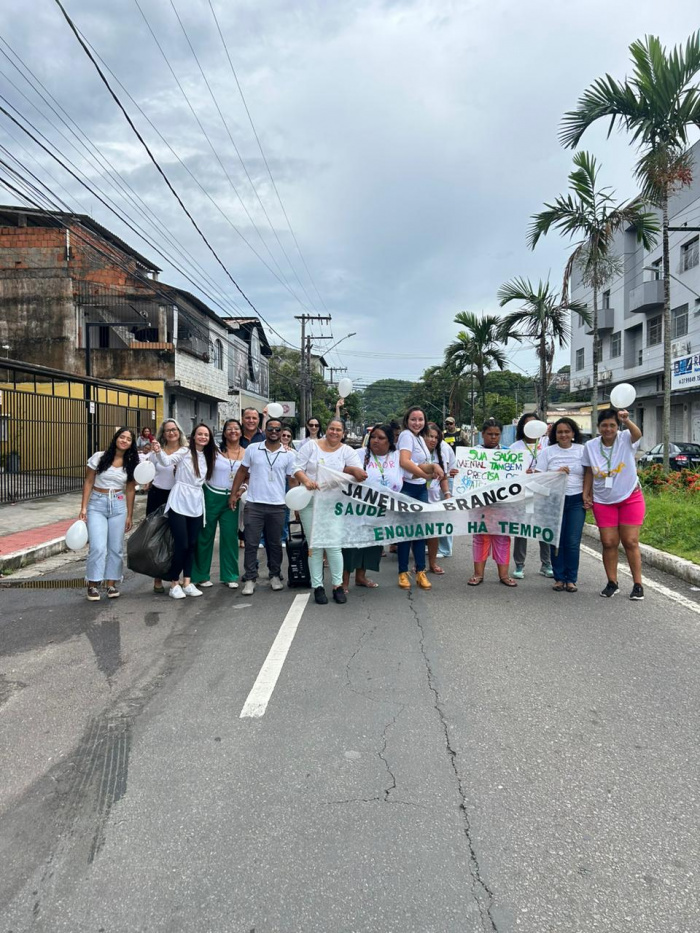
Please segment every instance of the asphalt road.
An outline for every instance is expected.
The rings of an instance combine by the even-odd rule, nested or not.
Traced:
[[[553,594],[532,556],[527,577],[516,590],[499,586],[492,566],[482,587],[467,588],[467,543],[460,542],[431,593],[398,591],[394,555],[385,559],[377,591],[352,588],[347,605],[318,607],[293,590],[273,594],[264,582],[250,599],[216,585],[195,601],[152,596],[144,579],[127,576],[120,600],[91,604],[75,589],[3,589],[0,598],[0,931],[65,933],[253,933],[574,933],[698,933],[700,929],[700,787],[698,710],[699,594],[680,582],[655,574],[642,604],[627,601],[628,576],[617,599],[599,599],[603,565],[588,553],[583,557],[579,594]],[[257,716],[241,715],[281,627],[289,646],[273,691],[257,684]],[[64,559],[42,568],[50,578],[80,578],[83,565]]]

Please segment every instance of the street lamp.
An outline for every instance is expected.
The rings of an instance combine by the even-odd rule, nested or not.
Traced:
[[[339,340],[324,352],[328,354],[336,347],[345,340],[349,338],[357,335],[356,331],[348,334]]]

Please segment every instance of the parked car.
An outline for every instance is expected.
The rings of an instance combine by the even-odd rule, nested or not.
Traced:
[[[700,444],[685,442],[670,442],[669,463],[670,468],[679,471],[683,469],[700,469]],[[646,467],[656,463],[663,464],[663,444],[658,444],[639,458],[638,467]]]

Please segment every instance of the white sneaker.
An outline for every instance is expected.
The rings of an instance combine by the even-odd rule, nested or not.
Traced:
[[[242,595],[246,596],[250,596],[254,594],[255,590],[255,581],[249,580],[245,582],[242,591]]]
[[[206,580],[196,584],[199,588],[206,588],[213,587],[214,584],[213,584],[211,580]]]
[[[186,586],[183,589],[185,595],[194,597],[203,595],[201,591],[192,583],[191,583]]]
[[[270,586],[273,591],[279,591],[284,589],[284,584],[282,580],[277,576],[273,576],[270,580]]]
[[[231,581],[233,582],[229,582],[226,584],[228,588],[235,589],[239,588],[239,583],[235,581]]]
[[[181,599],[186,598],[186,594],[181,585],[177,584],[169,589],[169,596],[176,599]]]

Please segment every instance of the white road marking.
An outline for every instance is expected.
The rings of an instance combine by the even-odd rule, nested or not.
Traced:
[[[265,713],[293,640],[299,623],[311,594],[301,594],[296,596],[283,622],[257,677],[256,681],[247,698],[239,718],[256,717],[262,717]]]
[[[700,615],[700,604],[674,591],[662,584],[645,578],[644,581],[644,587],[655,591],[667,598],[670,599],[697,614]],[[601,561],[602,563],[602,555],[588,546],[581,544],[581,551]],[[631,577],[630,571],[623,566],[619,566],[619,572]]]

